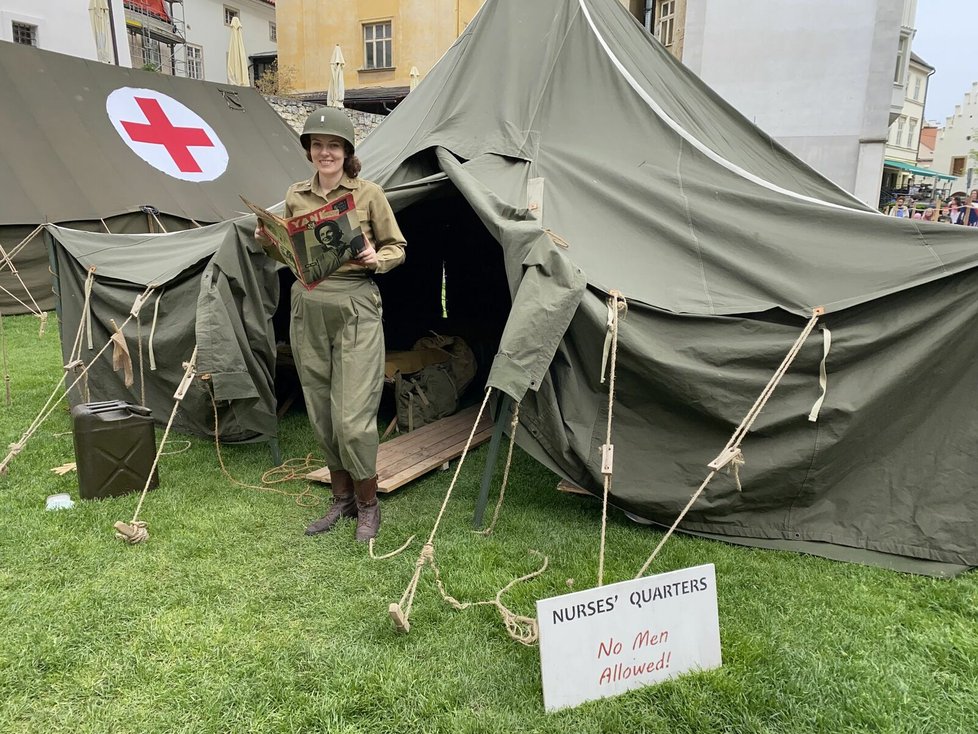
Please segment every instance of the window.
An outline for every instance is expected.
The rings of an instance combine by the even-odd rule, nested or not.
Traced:
[[[277,27],[275,22],[269,21],[268,25],[269,27],[269,41],[273,42],[277,42]]]
[[[952,157],[949,174],[956,176],[964,176],[966,156],[962,156],[960,157]]]
[[[894,83],[900,85],[904,85],[907,64],[910,35],[904,32],[901,32],[898,48],[894,77]]]
[[[186,49],[186,53],[187,69],[186,74],[188,78],[200,80],[204,80],[203,59],[203,52],[202,47],[187,44]]]
[[[38,47],[37,33],[38,29],[37,26],[18,22],[12,22],[12,38],[13,42]]]
[[[915,138],[917,130],[918,120],[910,117],[905,148],[915,148]]]
[[[223,6],[224,14],[224,25],[230,26],[233,19],[240,17],[240,12],[235,8],[228,6]]]
[[[669,48],[673,43],[674,39],[675,15],[675,0],[659,0],[658,4],[657,15],[658,20],[656,36],[662,45]]]
[[[906,116],[901,116],[897,118],[897,130],[895,138],[895,146],[902,146],[903,142],[904,134],[906,123]]]
[[[364,69],[384,69],[393,67],[392,56],[392,21],[367,24],[363,24],[364,46]]]
[[[159,72],[162,67],[162,55],[159,41],[143,35],[130,29],[129,38],[130,51],[134,68],[151,69]]]
[[[921,94],[922,82],[923,78],[919,75],[915,75],[914,77],[913,94],[912,98],[916,101],[921,101]]]

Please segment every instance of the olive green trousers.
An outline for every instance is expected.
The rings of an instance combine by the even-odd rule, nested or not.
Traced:
[[[334,277],[326,279],[310,291],[295,282],[291,294],[291,344],[309,418],[329,470],[346,469],[356,481],[375,477],[378,444],[377,416],[383,385],[385,356],[382,323],[382,305],[379,289],[370,277]]]

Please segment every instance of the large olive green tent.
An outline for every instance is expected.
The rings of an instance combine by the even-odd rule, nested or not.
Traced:
[[[617,0],[490,0],[428,76],[359,148],[366,176],[383,184],[405,224],[411,257],[381,285],[394,293],[401,273],[412,279],[414,308],[429,314],[442,293],[419,284],[439,284],[444,260],[449,317],[454,296],[451,264],[479,245],[460,272],[505,273],[499,293],[480,292],[483,309],[510,308],[488,383],[520,402],[518,443],[571,482],[598,493],[602,485],[600,445],[605,442],[608,384],[601,382],[610,291],[619,291],[629,306],[618,337],[612,502],[637,516],[665,525],[673,523],[818,306],[826,312],[742,445],[741,492],[733,476],[719,475],[687,515],[680,528],[742,542],[899,565],[899,556],[931,563],[931,572],[978,564],[978,396],[978,234],[970,229],[882,217],[803,164],[720,99],[643,30]],[[428,282],[415,262],[438,274]]]

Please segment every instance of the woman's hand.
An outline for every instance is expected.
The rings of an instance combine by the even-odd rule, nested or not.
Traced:
[[[375,270],[378,264],[378,259],[377,252],[372,244],[364,238],[365,240],[365,247],[354,260],[355,263],[371,270]]]
[[[259,244],[266,243],[270,243],[271,239],[268,235],[261,220],[258,220],[254,235],[256,240]]]
[[[363,236],[364,248],[353,260],[354,263],[371,270],[376,270],[378,262],[377,252],[372,243],[364,232]]]

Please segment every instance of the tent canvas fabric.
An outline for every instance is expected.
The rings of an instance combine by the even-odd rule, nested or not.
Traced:
[[[88,370],[87,381],[79,381],[69,393],[71,404],[84,402],[84,386],[94,399],[124,399],[151,408],[157,421],[166,422],[174,406],[174,393],[184,374],[184,366],[197,346],[196,372],[198,376],[182,401],[173,421],[174,430],[197,435],[214,436],[216,408],[219,436],[226,442],[278,435],[274,386],[276,348],[271,319],[278,305],[279,284],[276,266],[254,241],[254,218],[245,217],[200,228],[166,234],[116,235],[78,231],[52,225],[45,226],[54,252],[58,289],[57,298],[64,356],[67,361],[78,338],[81,344],[80,360],[88,364],[109,340],[113,319],[125,334],[134,372],[133,386],[126,388],[122,373],[112,370],[112,351],[105,352]],[[135,301],[150,285],[149,297],[134,318],[126,322]],[[86,280],[93,267],[99,276],[92,279],[91,294],[86,300]],[[91,316],[91,347],[86,329]],[[75,381],[76,373],[68,371],[69,385]],[[151,366],[150,351],[157,357]]]
[[[239,196],[270,205],[279,201],[290,183],[308,176],[308,165],[296,134],[253,88],[223,85],[104,64],[11,43],[0,43],[0,144],[0,243],[8,252],[38,225],[48,222],[91,231],[133,232],[159,231],[155,219],[142,209],[151,206],[168,231],[226,220],[240,215],[245,210]],[[204,181],[182,180],[163,172],[136,155],[116,131],[107,112],[107,97],[119,88],[144,89],[168,95],[206,120],[227,150],[227,168],[217,179]],[[33,242],[13,260],[42,310],[53,308],[48,258],[40,241]],[[31,305],[19,282],[5,268],[0,274],[0,303],[3,314],[28,311],[18,300]]]
[[[746,542],[878,563],[882,553],[906,569],[956,569],[977,564],[978,405],[972,387],[978,377],[978,235],[971,229],[883,217],[808,167],[745,119],[663,49],[616,0],[490,0],[426,78],[358,148],[365,176],[384,186],[400,217],[437,197],[440,209],[470,208],[500,248],[512,304],[488,383],[521,402],[517,442],[560,475],[596,493],[602,488],[600,451],[607,419],[607,385],[600,382],[609,292],[618,290],[629,303],[619,334],[613,437],[615,459],[611,501],[635,515],[668,526],[675,520],[817,307],[826,312],[743,444],[742,492],[731,477],[717,476],[680,528]],[[408,234],[411,251],[440,236],[434,224]],[[827,373],[825,400],[816,422],[807,418],[821,391],[818,374],[824,357]],[[465,237],[455,237],[450,248],[465,248]]]

